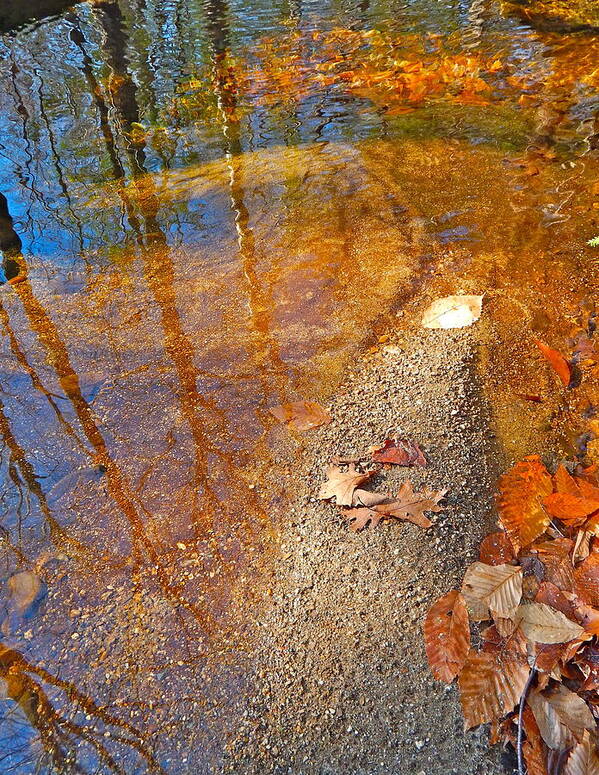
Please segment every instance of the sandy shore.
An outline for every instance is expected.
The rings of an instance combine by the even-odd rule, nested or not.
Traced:
[[[465,566],[475,558],[479,541],[494,526],[493,495],[505,458],[496,441],[477,368],[484,329],[479,326],[455,331],[425,331],[414,323],[407,332],[400,327],[378,351],[361,356],[328,406],[335,421],[298,439],[280,427],[280,464],[287,474],[272,485],[294,494],[284,523],[280,557],[272,571],[272,604],[258,623],[258,652],[254,689],[226,763],[225,772],[305,775],[486,774],[512,772],[512,765],[498,749],[489,751],[484,730],[465,733],[456,689],[434,682],[428,669],[422,639],[423,615],[436,598],[460,583]],[[407,523],[385,523],[354,536],[333,506],[315,499],[329,457],[358,455],[393,432],[417,441],[426,452],[428,468],[383,470],[371,487],[394,492],[407,477],[416,485],[449,489],[445,511],[434,516],[434,525],[426,531]]]

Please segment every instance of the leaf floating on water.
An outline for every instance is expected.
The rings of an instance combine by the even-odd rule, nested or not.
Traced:
[[[424,623],[425,646],[428,660],[434,677],[438,680],[450,683],[459,674],[465,663],[470,647],[470,636],[468,614],[463,596],[456,590],[452,590],[436,602],[429,610]]]
[[[404,466],[426,466],[427,462],[422,451],[419,446],[415,443],[406,439],[394,439],[386,439],[382,445],[372,448],[372,458],[373,462],[383,463]]]
[[[368,480],[373,475],[373,471],[362,473],[357,471],[353,463],[349,465],[347,472],[342,471],[338,466],[333,464],[328,466],[326,473],[327,475],[327,480],[321,487],[319,493],[318,498],[322,500],[327,500],[334,499],[337,505],[342,506],[351,506],[354,492],[358,486]]]
[[[8,586],[12,604],[17,612],[23,614],[37,600],[42,588],[42,583],[38,575],[30,571],[22,571],[15,574],[8,579]]]
[[[298,401],[269,408],[269,412],[278,420],[294,430],[299,431],[305,431],[326,424],[330,423],[332,419],[328,412],[316,402],[308,401]]]
[[[428,307],[423,316],[422,323],[423,327],[431,329],[448,329],[469,326],[480,318],[482,310],[483,295],[455,295],[436,300]]]
[[[515,553],[506,533],[502,531],[497,531],[486,536],[481,543],[479,550],[479,558],[482,563],[493,566],[511,563],[515,558]]]
[[[571,366],[560,352],[551,348],[540,340],[536,340],[535,343],[545,358],[550,364],[559,377],[563,385],[566,387],[570,384],[572,376]]]
[[[567,618],[562,612],[558,611],[543,603],[529,603],[520,605],[517,614],[517,621],[522,632],[531,641],[548,644],[562,643],[580,638],[585,635],[583,627]]]

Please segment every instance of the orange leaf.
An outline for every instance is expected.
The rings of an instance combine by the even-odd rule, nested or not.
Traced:
[[[512,546],[505,532],[501,531],[497,531],[486,536],[481,543],[479,550],[479,557],[480,561],[489,565],[498,565],[511,563],[515,559],[515,554]]]
[[[543,504],[545,508],[552,516],[557,518],[568,524],[581,524],[589,516],[599,509],[599,500],[593,500],[576,495],[557,492],[548,496],[543,499]]]
[[[433,676],[438,680],[450,683],[459,673],[464,665],[470,646],[470,636],[468,614],[463,596],[457,590],[452,590],[436,602],[429,610],[424,623],[424,632],[426,652]]]
[[[276,406],[269,409],[269,411],[275,418],[284,423],[289,427],[298,431],[304,431],[321,425],[330,423],[332,418],[318,403],[310,401],[298,401],[292,403]]]
[[[459,677],[460,697],[466,728],[470,728],[486,722],[501,718],[515,707],[524,689],[529,673],[529,668],[525,660],[517,660],[509,657],[499,658],[497,654],[485,652],[476,652],[471,650]]]
[[[576,593],[583,602],[595,607],[599,607],[599,554],[593,553],[574,570],[574,580]]]
[[[571,379],[571,366],[561,353],[551,348],[541,341],[536,339],[536,345],[557,374],[565,387],[569,386]]]
[[[523,752],[527,768],[528,775],[547,775],[547,750],[541,737],[538,725],[530,708],[526,707],[523,714],[523,726],[526,736],[526,741],[523,746]]]
[[[550,475],[538,455],[534,455],[523,459],[499,479],[500,497],[498,503],[501,526],[505,529],[515,550],[525,547],[545,531],[550,521],[550,516],[541,506],[541,499],[549,495],[553,489]]]

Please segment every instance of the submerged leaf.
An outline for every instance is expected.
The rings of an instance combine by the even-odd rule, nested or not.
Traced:
[[[501,524],[507,533],[513,546],[517,550],[528,545],[536,538],[544,533],[550,521],[550,516],[542,507],[541,499],[549,495],[553,489],[550,475],[538,455],[534,455],[523,459],[499,479],[500,496],[498,506]]]
[[[42,589],[42,583],[39,577],[36,573],[29,571],[22,571],[15,574],[8,579],[8,586],[12,605],[17,612],[22,614],[36,601]]]
[[[538,339],[535,343],[545,358],[550,364],[559,377],[563,385],[567,387],[570,383],[572,376],[571,366],[559,351],[553,349]]]
[[[299,431],[304,431],[321,425],[330,423],[332,419],[328,412],[316,402],[308,401],[299,401],[281,405],[270,408],[269,411],[274,417],[294,430]]]
[[[424,624],[424,631],[426,654],[434,677],[438,680],[450,683],[457,676],[464,665],[470,648],[470,635],[467,609],[462,595],[457,590],[452,590],[436,602],[428,611]]]
[[[480,318],[482,310],[483,295],[455,295],[439,299],[433,302],[424,313],[422,321],[423,327],[431,329],[448,329],[468,326]]]
[[[372,458],[373,462],[392,464],[403,466],[426,466],[426,459],[420,447],[414,442],[404,439],[386,439],[382,446],[372,448]]]

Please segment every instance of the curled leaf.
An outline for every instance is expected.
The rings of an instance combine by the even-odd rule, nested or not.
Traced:
[[[339,466],[332,464],[327,467],[327,481],[321,486],[318,497],[319,499],[326,500],[335,499],[336,505],[351,506],[354,492],[358,486],[368,480],[372,476],[374,472],[368,472],[362,473],[358,472],[353,464],[349,465],[347,472],[342,471]]]
[[[403,466],[426,466],[426,459],[420,447],[414,442],[404,439],[397,439],[386,439],[382,446],[372,448],[372,458],[373,462],[392,464]]]

